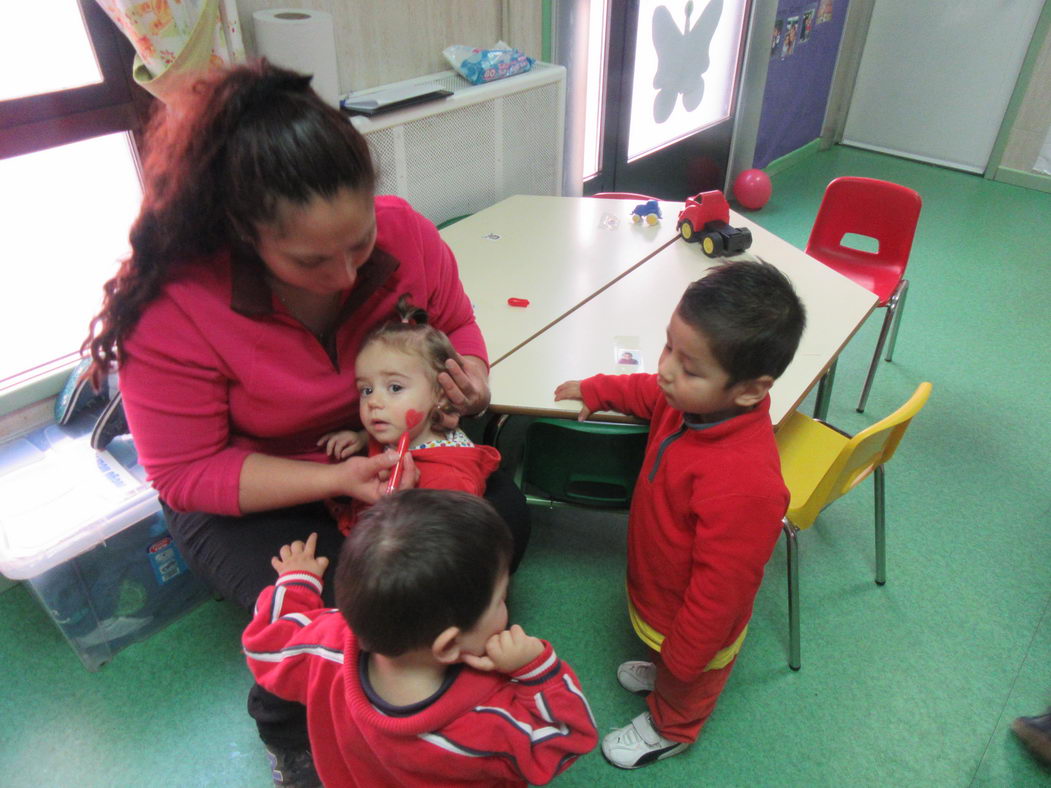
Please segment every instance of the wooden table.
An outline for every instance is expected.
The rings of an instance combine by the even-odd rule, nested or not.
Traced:
[[[669,244],[676,240],[675,219],[682,203],[663,203],[664,222],[654,226],[631,223],[630,212],[639,201],[539,196],[514,196],[448,227],[440,233],[456,255],[463,284],[474,305],[476,318],[486,340],[491,364],[495,364]],[[530,305],[524,308],[507,305],[508,298],[527,299]]]
[[[509,326],[500,335],[503,345],[512,345],[512,351],[497,358],[490,375],[493,412],[566,417],[577,414],[579,403],[553,401],[553,390],[563,380],[634,370],[655,372],[670,317],[685,287],[718,261],[707,258],[698,245],[679,240],[666,244],[569,312],[539,333],[515,344],[508,338]],[[753,235],[752,247],[737,259],[762,258],[780,268],[791,280],[807,310],[807,326],[793,362],[772,388],[771,418],[776,426],[791,413],[821,378],[876,305],[876,296],[810,257],[742,215],[731,214],[731,225],[749,227]],[[585,233],[572,242],[572,258],[565,257],[558,268],[537,268],[531,287],[543,299],[547,292],[561,290],[563,281],[576,282],[579,269],[587,270],[602,252],[585,247]],[[674,231],[675,219],[682,204],[663,204],[662,237]],[[641,364],[633,368],[617,363],[624,348],[637,345]],[[476,267],[469,264],[463,277],[469,293],[485,292],[483,286],[471,276]],[[593,418],[612,421],[633,421],[627,416],[605,413]],[[554,254],[557,245],[545,238],[544,247]],[[570,287],[575,295],[585,289],[577,282]],[[486,287],[499,278],[496,273],[486,281]],[[488,342],[490,329],[480,320]],[[574,198],[546,198],[574,202]],[[459,258],[462,249],[453,247]]]

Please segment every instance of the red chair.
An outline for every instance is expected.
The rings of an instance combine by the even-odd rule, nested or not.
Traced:
[[[904,277],[922,204],[921,196],[910,188],[882,180],[859,177],[839,177],[830,182],[823,197],[805,252],[873,293],[879,298],[878,305],[887,311],[857,409],[863,413],[888,332],[893,326],[885,360],[891,362],[909,283]],[[843,244],[848,233],[876,240],[877,251],[871,252]]]
[[[654,197],[637,193],[623,192],[601,192],[590,196],[595,198],[616,199],[634,199],[644,201],[659,199]]]

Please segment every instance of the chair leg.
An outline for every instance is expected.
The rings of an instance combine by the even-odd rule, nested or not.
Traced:
[[[820,380],[818,386],[813,417],[818,420],[822,421],[826,421],[831,398],[832,389],[835,378],[837,360],[833,361]]]
[[[883,586],[886,581],[886,544],[885,521],[885,487],[884,468],[881,464],[875,470],[873,475],[874,483],[875,511],[875,540],[876,562],[876,584]]]
[[[484,429],[483,436],[483,441],[485,445],[496,447],[501,433],[506,423],[510,419],[510,414],[498,414],[492,413],[489,417]]]
[[[797,672],[801,668],[800,650],[799,593],[798,564],[798,545],[796,536],[799,530],[786,519],[783,519],[783,529],[786,539],[787,559],[789,635],[789,667]]]
[[[908,279],[902,279],[891,299],[891,308],[895,313],[895,318],[893,327],[888,344],[887,354],[885,358],[886,362],[891,362],[900,324],[904,310],[909,284]]]
[[[894,316],[894,312],[892,311],[888,302],[887,312],[881,329],[876,348],[868,373],[860,400],[856,410],[860,413],[864,411],[872,384],[878,365]]]

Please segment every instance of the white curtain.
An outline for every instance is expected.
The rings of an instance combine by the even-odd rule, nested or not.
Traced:
[[[186,76],[213,66],[245,62],[245,53],[235,0],[154,0],[150,3],[139,0],[95,0],[136,48],[133,76],[138,83],[162,100]]]

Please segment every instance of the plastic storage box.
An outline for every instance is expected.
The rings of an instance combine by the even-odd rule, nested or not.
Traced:
[[[13,580],[24,580],[52,618],[88,670],[95,671],[127,645],[146,638],[209,597],[208,591],[188,570],[167,531],[156,493],[145,481],[130,437],[116,438],[104,452],[90,448],[88,435],[76,436],[63,427],[51,426],[0,447],[0,572]]]

